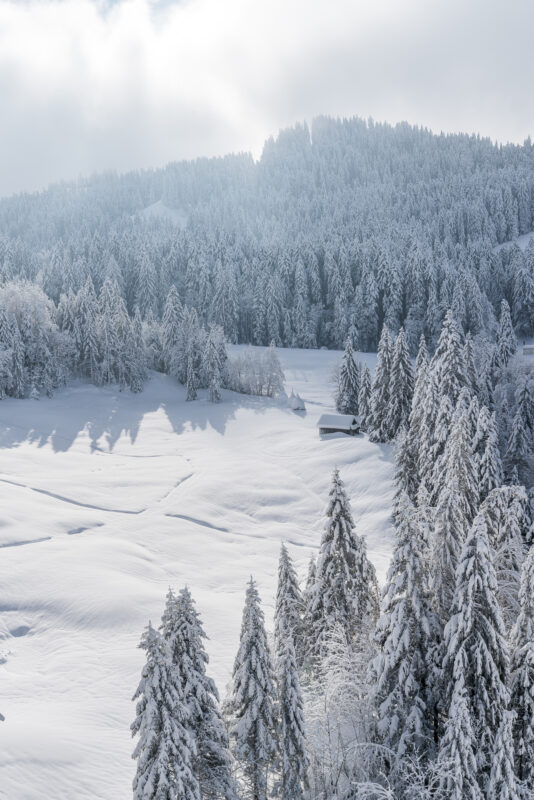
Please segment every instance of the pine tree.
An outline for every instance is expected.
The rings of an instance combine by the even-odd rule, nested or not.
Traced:
[[[370,410],[371,396],[371,374],[368,366],[363,362],[360,367],[360,386],[358,396],[358,406],[361,430],[365,431],[369,430],[371,409]]]
[[[303,709],[303,700],[300,686],[297,662],[291,631],[285,629],[282,623],[279,632],[277,672],[278,677],[280,714],[279,737],[281,784],[280,796],[282,800],[302,800],[307,781],[306,776],[307,765],[306,744]]]
[[[223,366],[221,362],[216,333],[216,329],[212,326],[207,336],[203,351],[202,370],[204,374],[204,380],[208,387],[208,394],[210,402],[220,402],[221,398],[221,390]]]
[[[381,650],[372,667],[376,682],[376,697],[378,709],[378,731],[385,745],[394,750],[401,759],[408,754],[427,755],[432,735],[433,711],[429,657],[437,630],[437,623],[431,610],[428,568],[428,543],[425,532],[417,518],[416,511],[407,494],[401,496],[397,519],[396,542],[383,596],[382,613],[375,636]]]
[[[439,388],[440,397],[446,396],[449,400],[452,407],[454,408],[462,387],[467,385],[460,332],[451,311],[448,311],[444,321],[437,347],[431,362],[431,369],[434,374],[436,384]]]
[[[192,401],[197,399],[197,378],[194,366],[194,356],[191,352],[187,358],[187,372],[186,395],[186,401]]]
[[[275,341],[273,340],[264,355],[265,387],[265,394],[269,397],[275,397],[281,392],[284,386],[284,374],[277,354]]]
[[[534,789],[534,548],[531,548],[522,568],[519,596],[520,609],[511,636],[511,707],[515,713],[513,732],[517,776],[524,788],[524,798],[531,796]]]
[[[12,343],[11,352],[12,359],[10,371],[11,375],[11,389],[12,395],[16,398],[24,398],[26,391],[25,347],[21,335],[19,327],[14,317],[11,324],[11,339]]]
[[[466,336],[463,351],[463,359],[465,367],[466,384],[471,393],[477,396],[479,389],[479,385],[477,371],[475,366],[473,340],[470,331]]]
[[[512,730],[514,714],[505,710],[496,736],[491,761],[491,768],[489,782],[487,790],[487,800],[521,800],[514,770],[514,754]]]
[[[368,425],[370,433],[370,440],[376,442],[388,442],[392,437],[389,425],[389,405],[391,397],[391,372],[392,352],[391,341],[388,329],[384,325],[382,332],[378,349],[377,362],[372,387],[370,407],[370,421]]]
[[[296,573],[291,559],[284,543],[282,543],[280,551],[275,614],[275,634],[276,652],[280,653],[284,645],[284,641],[287,636],[291,637],[299,663],[302,661],[303,647],[303,632],[302,628],[303,600],[298,583]]]
[[[349,503],[339,471],[334,469],[329,501],[326,511],[327,518],[322,537],[313,594],[310,625],[314,639],[311,650],[314,658],[320,660],[328,632],[335,623],[340,624],[350,642],[362,631],[368,630],[375,624],[379,609],[378,587],[374,568],[367,558],[365,540],[356,533]]]
[[[416,361],[416,374],[413,394],[404,441],[397,440],[399,469],[405,470],[402,477],[402,481],[410,499],[415,500],[416,494],[421,481],[420,470],[420,461],[422,464],[423,438],[425,415],[425,403],[427,395],[427,387],[430,379],[428,364],[428,357],[425,336],[421,335]],[[430,442],[426,442],[427,447]]]
[[[200,800],[199,785],[193,773],[192,764],[196,754],[194,741],[187,730],[190,720],[190,713],[184,698],[178,670],[172,661],[169,649],[164,639],[150,624],[142,636],[140,647],[146,651],[146,661],[140,682],[133,699],[138,701],[136,708],[136,718],[131,727],[132,735],[140,735],[132,757],[137,760],[137,771],[133,784],[134,800]]]
[[[313,613],[314,593],[317,569],[317,563],[315,555],[311,555],[309,562],[304,590],[302,594],[303,606],[302,629],[303,640],[302,651],[302,661],[300,666],[308,667],[312,664],[315,644]]]
[[[336,400],[336,408],[339,413],[357,415],[358,413],[359,375],[358,367],[354,358],[354,353],[351,340],[347,338],[343,357],[339,373]]]
[[[401,328],[395,342],[392,358],[391,371],[390,397],[388,413],[388,421],[387,426],[393,438],[402,427],[407,427],[411,408],[414,385],[413,371],[403,328]]]
[[[478,506],[478,484],[467,426],[467,417],[464,412],[457,420],[448,441],[444,457],[443,473],[440,479],[442,488],[437,499],[433,561],[433,586],[437,611],[444,625],[449,617],[452,604],[457,566],[463,546]]]
[[[213,680],[206,675],[208,659],[203,642],[207,638],[200,618],[188,588],[184,588],[176,595],[169,589],[161,627],[163,635],[168,644],[173,662],[179,673],[183,698],[190,712],[190,719],[186,726],[191,737],[196,743],[196,753],[192,762],[192,768],[200,788],[200,795],[203,800],[233,800],[236,796],[232,773],[232,763],[224,721],[218,707],[218,693]]]
[[[509,698],[507,686],[508,672],[508,654],[504,624],[498,602],[498,589],[486,523],[483,515],[479,514],[475,519],[463,548],[457,571],[452,615],[445,627],[444,696],[453,698],[458,691],[456,682],[465,684],[467,708],[471,719],[476,745],[477,777],[480,788],[485,793],[495,746],[495,737],[508,706]],[[449,719],[455,711],[451,698],[449,709]]]
[[[146,250],[142,250],[139,259],[135,302],[139,308],[143,319],[150,312],[157,314],[158,308],[157,275],[155,267]]]
[[[465,682],[466,661],[464,653],[460,653],[454,663],[452,695],[443,737],[440,743],[438,762],[440,768],[438,796],[444,800],[485,800],[477,779],[476,736],[471,720]]]
[[[232,718],[230,735],[235,744],[235,754],[243,770],[246,795],[251,800],[267,800],[269,779],[278,750],[275,708],[275,677],[264,625],[264,618],[255,582],[251,577],[247,590],[241,630],[240,644],[234,666],[232,697],[230,703]]]
[[[182,306],[178,292],[174,283],[170,289],[166,299],[163,315],[161,329],[161,335],[164,363],[167,370],[171,367],[173,352],[179,341],[182,322]]]
[[[478,457],[478,477],[480,501],[484,501],[491,491],[501,485],[503,481],[501,456],[499,446],[495,414],[490,414],[486,407],[482,405],[479,415],[474,447]]]
[[[500,367],[503,368],[507,367],[511,359],[515,354],[517,350],[517,340],[514,331],[511,318],[510,309],[507,301],[504,298],[501,302],[501,306],[498,335],[497,338],[497,360]]]

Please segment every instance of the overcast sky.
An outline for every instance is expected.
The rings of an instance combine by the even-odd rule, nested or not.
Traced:
[[[119,170],[162,165],[171,160],[245,150],[259,156],[264,139],[282,127],[319,114],[372,117],[393,122],[405,119],[437,130],[478,132],[500,140],[521,142],[534,131],[534,2],[528,0],[227,0],[0,0],[0,195],[43,187],[52,181],[110,168]]]

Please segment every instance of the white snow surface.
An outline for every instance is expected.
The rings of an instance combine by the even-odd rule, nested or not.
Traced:
[[[158,200],[145,208],[140,213],[141,216],[148,219],[154,219],[156,218],[169,220],[181,228],[185,228],[187,221],[187,214],[180,210],[172,208],[164,204],[162,200]]]
[[[523,251],[525,251],[530,241],[530,240],[534,238],[534,230],[525,234],[521,235],[512,241],[505,242],[498,245],[494,248],[494,251],[497,252],[502,249],[516,245]]]
[[[311,552],[318,549],[332,468],[338,465],[348,490],[358,531],[364,534],[380,579],[384,579],[392,545],[391,512],[393,467],[391,447],[368,443],[367,438],[335,434],[321,439],[315,427],[320,414],[332,409],[331,372],[342,353],[330,351],[280,350],[287,390],[291,387],[305,399],[307,412],[297,414],[271,400],[224,392],[222,403],[185,402],[185,391],[170,377],[153,374],[141,395],[77,382],[50,400],[5,400],[0,405],[0,713],[0,796],[15,800],[115,800],[130,797],[134,766],[129,728],[135,712],[131,698],[138,683],[144,654],[136,647],[148,619],[159,625],[168,587],[190,586],[209,637],[210,670],[223,696],[237,647],[246,582],[251,574],[257,579],[268,623],[271,627],[280,541],[285,540],[303,578]],[[376,356],[360,356],[373,367]]]

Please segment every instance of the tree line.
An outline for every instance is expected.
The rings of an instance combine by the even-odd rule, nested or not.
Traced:
[[[283,386],[283,374],[274,344],[264,352],[246,351],[229,359],[224,332],[220,326],[202,327],[195,310],[183,305],[175,286],[171,287],[165,302],[161,322],[151,316],[143,320],[138,309],[130,316],[116,281],[107,278],[97,295],[90,277],[76,294],[72,291],[62,295],[57,306],[35,284],[28,282],[8,282],[0,287],[0,398],[11,396],[16,398],[50,396],[71,377],[87,378],[96,385],[118,384],[121,389],[128,388],[133,392],[141,392],[150,369],[170,374],[186,387],[186,400],[196,400],[199,389],[206,389],[209,401],[220,402],[222,387],[243,393],[276,396]]]

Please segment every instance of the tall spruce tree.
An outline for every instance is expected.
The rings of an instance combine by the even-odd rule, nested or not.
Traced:
[[[458,691],[457,682],[465,686],[467,710],[470,717],[475,741],[476,775],[482,793],[487,791],[493,755],[495,751],[495,738],[508,707],[509,695],[507,686],[508,674],[508,653],[504,623],[498,601],[498,588],[486,523],[483,515],[479,514],[475,519],[463,548],[457,571],[452,615],[445,627],[444,689],[443,696],[448,702],[449,720],[455,711],[453,700]]]
[[[231,722],[230,737],[234,744],[235,755],[243,771],[246,797],[252,800],[267,800],[270,775],[273,769],[278,749],[275,701],[276,693],[276,681],[264,624],[264,617],[255,581],[251,578],[247,588],[241,631],[240,643],[233,670],[233,685],[230,703]]]
[[[441,739],[438,759],[439,775],[438,798],[445,800],[486,800],[478,782],[478,768],[476,755],[477,743],[469,706],[465,675],[468,668],[465,654],[461,651],[453,663],[452,684],[453,688],[444,733]]]
[[[350,337],[346,341],[344,353],[339,372],[336,399],[336,408],[339,413],[358,415],[358,399],[360,380],[358,365],[355,360],[353,347]]]
[[[382,614],[377,627],[376,637],[380,652],[372,666],[372,672],[375,676],[379,734],[383,742],[402,758],[411,755],[428,756],[433,734],[433,708],[431,666],[429,658],[437,631],[436,619],[431,609],[428,567],[429,559],[426,532],[420,524],[413,504],[404,492],[400,500],[396,531],[396,542],[383,595]]]
[[[199,785],[202,800],[232,800],[237,796],[232,774],[232,760],[224,721],[218,706],[218,694],[214,681],[205,674],[208,658],[203,642],[207,638],[190,592],[188,588],[183,588],[176,597],[172,589],[168,591],[166,606],[162,618],[161,632],[168,643],[173,662],[179,671],[183,697],[190,713],[190,720],[186,727],[196,743],[196,754],[193,759],[193,770]]]
[[[362,363],[360,367],[360,386],[358,396],[358,407],[361,430],[368,431],[370,426],[371,410],[371,399],[372,383],[370,370],[366,364]]]
[[[513,712],[505,711],[496,736],[491,761],[491,767],[489,781],[487,789],[487,800],[520,800],[519,789],[514,769],[514,752],[512,731],[514,716]]]
[[[369,424],[370,440],[376,442],[388,442],[392,437],[392,432],[389,426],[389,407],[391,396],[392,345],[388,328],[384,325],[378,348],[377,362],[372,385],[370,408],[370,420]]]
[[[303,600],[294,567],[286,546],[283,542],[280,551],[278,573],[278,581],[275,614],[275,639],[277,655],[282,651],[286,637],[291,636],[297,659],[301,664],[303,653]]]
[[[393,438],[401,428],[407,427],[411,409],[414,386],[413,370],[403,327],[401,328],[397,336],[393,350],[391,368],[390,398],[388,412],[388,430]]]
[[[196,755],[195,742],[189,731],[191,716],[183,691],[180,673],[173,661],[166,641],[149,623],[139,646],[146,651],[146,663],[142,671],[142,677],[133,699],[138,701],[136,708],[136,718],[131,727],[132,735],[139,738],[132,757],[137,760],[137,770],[133,785],[134,800],[200,800],[199,786],[193,770],[193,761]]]
[[[375,570],[367,557],[365,541],[355,530],[349,502],[339,471],[335,468],[329,494],[330,498],[326,511],[326,521],[322,537],[312,600],[310,626],[314,640],[312,647],[313,657],[320,660],[329,630],[336,623],[342,627],[350,642],[363,629],[373,626],[378,616],[379,606],[378,587]]]
[[[478,456],[478,477],[480,502],[484,501],[491,491],[500,486],[503,481],[502,461],[499,446],[495,414],[490,414],[486,407],[482,406],[480,410],[476,434],[475,451]]]
[[[523,565],[519,595],[520,610],[511,635],[511,706],[515,714],[513,733],[517,776],[522,785],[525,798],[533,796],[534,792],[534,548],[531,548]]]
[[[291,630],[286,630],[282,624],[279,633],[277,668],[279,695],[279,711],[280,715],[279,734],[280,766],[280,796],[282,800],[302,800],[307,781],[306,773],[307,769],[306,740],[303,709],[303,699],[300,686],[299,674]]]
[[[517,348],[517,341],[513,327],[509,305],[505,298],[501,302],[499,325],[496,347],[497,351],[497,362],[501,368],[507,367],[511,359],[516,352]]]

